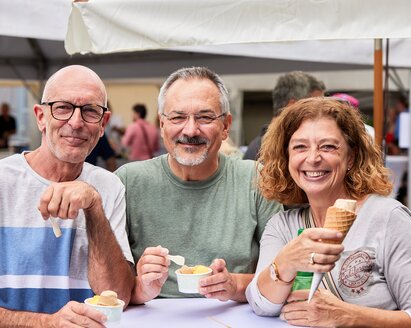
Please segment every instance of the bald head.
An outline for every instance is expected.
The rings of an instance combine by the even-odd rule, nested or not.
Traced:
[[[42,99],[42,104],[34,106],[34,111],[36,116],[39,129],[42,133],[42,137],[41,150],[44,155],[61,162],[76,164],[81,164],[90,153],[97,143],[99,138],[103,135],[105,126],[110,117],[110,113],[106,111],[98,112],[98,115],[102,114],[98,122],[89,122],[83,118],[83,114],[84,105],[97,105],[105,108],[107,100],[106,91],[103,83],[96,73],[86,67],[77,65],[73,65],[61,69],[51,76],[45,86]],[[53,117],[53,111],[57,111],[60,116],[60,118]],[[61,111],[67,114],[61,119]],[[65,102],[74,106],[71,107],[63,104]]]
[[[88,95],[82,95],[83,91],[87,86],[89,90],[94,90],[94,96],[96,103],[106,106],[107,102],[107,95],[105,87],[99,76],[92,70],[84,66],[78,65],[70,65],[59,70],[50,77],[45,85],[43,93],[42,102],[46,102],[60,100],[68,100],[64,98],[68,92],[71,95],[76,94],[79,99]]]

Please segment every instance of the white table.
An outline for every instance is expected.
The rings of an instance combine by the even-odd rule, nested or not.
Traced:
[[[249,304],[245,303],[240,304],[232,301],[222,302],[212,299],[196,298],[186,299],[156,299],[151,301],[144,305],[136,306],[129,306],[122,315],[122,319],[120,324],[113,326],[118,328],[155,327],[202,328],[218,328],[229,327],[233,328],[242,327],[264,327],[277,328],[294,327],[282,321],[276,317],[260,317],[254,314]]]

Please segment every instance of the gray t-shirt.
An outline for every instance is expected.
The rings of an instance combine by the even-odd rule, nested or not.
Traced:
[[[404,310],[411,316],[411,281],[409,277],[411,270],[411,213],[405,206],[393,199],[372,194],[361,207],[353,224],[343,242],[345,249],[340,259],[331,273],[338,290],[344,301],[354,304],[389,310]],[[269,221],[262,237],[257,273],[259,273],[273,261],[277,254],[289,241],[297,236],[298,229],[304,227],[300,209],[294,209],[276,215]],[[257,274],[248,287],[246,294],[249,302],[258,315],[279,315],[282,305],[272,304],[259,293],[257,285]]]
[[[229,271],[239,273],[254,273],[257,264],[259,249],[259,242],[266,223],[272,215],[283,209],[279,203],[266,201],[256,190],[256,165],[254,161],[244,161],[220,155],[219,167],[216,173],[205,181],[184,181],[172,174],[167,161],[167,154],[151,160],[129,163],[123,166],[116,172],[126,187],[127,225],[130,245],[136,263],[141,256],[145,248],[160,245],[169,249],[170,254],[178,254],[186,257],[186,264],[190,266],[199,264],[208,265],[216,258],[224,258]],[[161,291],[160,297],[179,297],[200,296],[178,293],[176,279],[174,271],[179,268],[174,264],[170,264],[169,277]]]

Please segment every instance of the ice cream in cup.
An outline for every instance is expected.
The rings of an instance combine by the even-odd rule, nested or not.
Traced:
[[[177,278],[178,290],[182,293],[199,293],[199,281],[203,278],[212,275],[212,269],[208,267],[201,265],[197,265],[193,267],[184,266],[179,269],[175,271]]]
[[[117,298],[117,294],[113,291],[104,291],[99,295],[95,295],[93,298],[89,298],[84,301],[86,305],[98,311],[103,313],[108,318],[106,323],[108,327],[116,324],[121,322],[121,316],[125,303],[121,300]]]

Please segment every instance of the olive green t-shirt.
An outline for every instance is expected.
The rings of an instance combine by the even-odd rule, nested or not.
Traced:
[[[216,257],[226,260],[228,272],[241,273],[254,273],[259,255],[259,242],[267,221],[283,207],[279,203],[266,201],[256,189],[256,165],[255,161],[235,159],[220,154],[219,167],[213,176],[203,181],[183,181],[174,175],[168,166],[167,154],[150,160],[129,163],[118,169],[116,173],[125,185],[126,193],[127,230],[130,246],[136,263],[146,248],[160,245],[169,249],[170,254],[181,255],[186,258],[186,264],[190,266],[201,264],[208,266]],[[171,262],[169,276],[162,289],[160,297],[199,297],[199,295],[182,294],[178,292],[175,271],[179,267]]]

